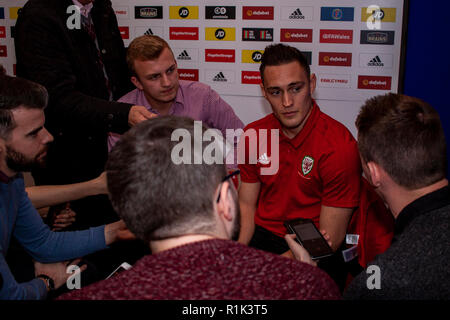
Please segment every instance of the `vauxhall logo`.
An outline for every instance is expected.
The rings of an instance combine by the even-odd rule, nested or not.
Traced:
[[[228,12],[227,11],[225,7],[215,7],[214,9],[214,13],[217,15],[224,15]]]

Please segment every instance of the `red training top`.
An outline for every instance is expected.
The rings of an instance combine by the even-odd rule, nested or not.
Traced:
[[[259,198],[255,215],[255,223],[281,237],[285,235],[286,231],[283,222],[290,219],[301,218],[310,218],[319,228],[319,219],[321,206],[340,207],[349,208],[358,206],[360,193],[361,165],[356,141],[348,129],[342,124],[321,112],[315,101],[313,101],[313,108],[307,121],[301,131],[291,140],[283,134],[280,122],[271,114],[246,126],[240,140],[240,148],[245,151],[245,164],[239,164],[242,182],[251,183],[261,182],[261,186]],[[271,137],[276,135],[277,129],[279,133],[279,139]],[[277,159],[279,163],[279,169],[275,171]],[[263,172],[270,168],[269,172]]]

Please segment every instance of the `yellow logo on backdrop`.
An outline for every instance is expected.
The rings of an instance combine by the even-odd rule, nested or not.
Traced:
[[[367,22],[368,20],[373,21],[374,19],[378,20],[382,22],[395,22],[396,20],[396,8],[380,8],[376,10],[367,10],[367,7],[363,7],[361,10],[361,21],[363,22]]]
[[[207,27],[209,28],[205,28],[205,40],[216,41],[235,41],[235,28],[211,28]]]
[[[264,50],[242,50],[242,63],[260,63],[261,61],[262,56],[264,52]]]
[[[199,19],[199,11],[198,6],[170,6],[169,11],[169,15],[170,19]]]
[[[18,17],[18,11],[23,7],[10,7],[9,9],[9,13],[10,19],[17,19]]]

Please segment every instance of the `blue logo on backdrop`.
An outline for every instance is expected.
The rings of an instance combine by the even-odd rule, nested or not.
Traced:
[[[321,7],[321,21],[354,21],[354,8],[352,7]]]
[[[0,8],[0,19],[4,19],[4,8]]]

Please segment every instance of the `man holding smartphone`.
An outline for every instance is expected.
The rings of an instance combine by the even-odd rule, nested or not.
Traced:
[[[399,94],[390,93],[369,99],[362,108],[356,120],[356,126],[358,130],[358,145],[364,172],[371,184],[388,205],[395,220],[394,238],[390,248],[369,263],[367,269],[359,274],[350,284],[344,293],[346,299],[411,299],[415,300],[432,299],[448,299],[450,295],[450,272],[448,266],[450,259],[449,245],[450,241],[450,191],[446,177],[446,144],[443,129],[437,112],[427,103],[419,99]],[[286,237],[287,241],[297,259],[308,263],[308,253],[290,237]]]
[[[247,132],[256,131],[258,139],[257,144],[264,145],[260,138],[265,132],[278,131],[279,139],[270,143],[279,145],[279,154],[269,154],[270,147],[265,151],[258,150],[257,163],[253,164],[248,161],[239,165],[242,183],[239,192],[239,200],[242,213],[242,224],[240,242],[264,250],[279,254],[287,252],[289,248],[283,238],[286,233],[285,221],[298,218],[312,219],[319,230],[325,230],[330,237],[334,252],[339,249],[345,237],[348,223],[354,209],[359,203],[361,168],[356,142],[347,128],[335,120],[321,112],[312,96],[315,90],[316,80],[315,75],[311,73],[306,59],[298,49],[281,44],[266,46],[260,65],[262,94],[271,105],[273,113],[248,125],[244,130],[240,143],[245,143]],[[280,170],[273,174],[263,174],[261,170],[278,157]],[[344,277],[336,275],[335,281],[343,281]],[[249,155],[249,144],[245,144],[246,155]],[[336,270],[335,266],[329,266],[331,271]]]
[[[240,214],[236,189],[230,179],[237,172],[228,175],[224,163],[176,164],[170,156],[178,142],[171,139],[176,129],[189,133],[189,142],[201,153],[210,146],[210,141],[195,141],[194,119],[175,116],[161,116],[138,125],[123,135],[111,152],[106,168],[108,185],[113,206],[133,233],[151,247],[152,254],[142,258],[129,270],[123,271],[109,279],[63,295],[60,299],[127,299],[212,300],[335,299],[339,297],[338,288],[326,273],[303,263],[251,248],[235,241],[239,235]],[[145,170],[141,170],[143,164],[150,164]],[[204,125],[201,134],[207,130]]]
[[[48,292],[64,285],[71,274],[67,272],[67,264],[61,261],[74,259],[105,248],[117,240],[126,230],[124,223],[120,221],[76,232],[52,232],[44,223],[25,192],[24,181],[21,172],[28,171],[33,167],[44,166],[49,143],[53,142],[53,137],[44,127],[45,118],[44,112],[48,99],[47,91],[43,86],[21,78],[0,75],[0,227],[0,278],[2,282],[0,289],[0,299],[44,299]],[[5,259],[12,236],[30,253],[35,261],[35,279],[24,283],[17,283]]]

